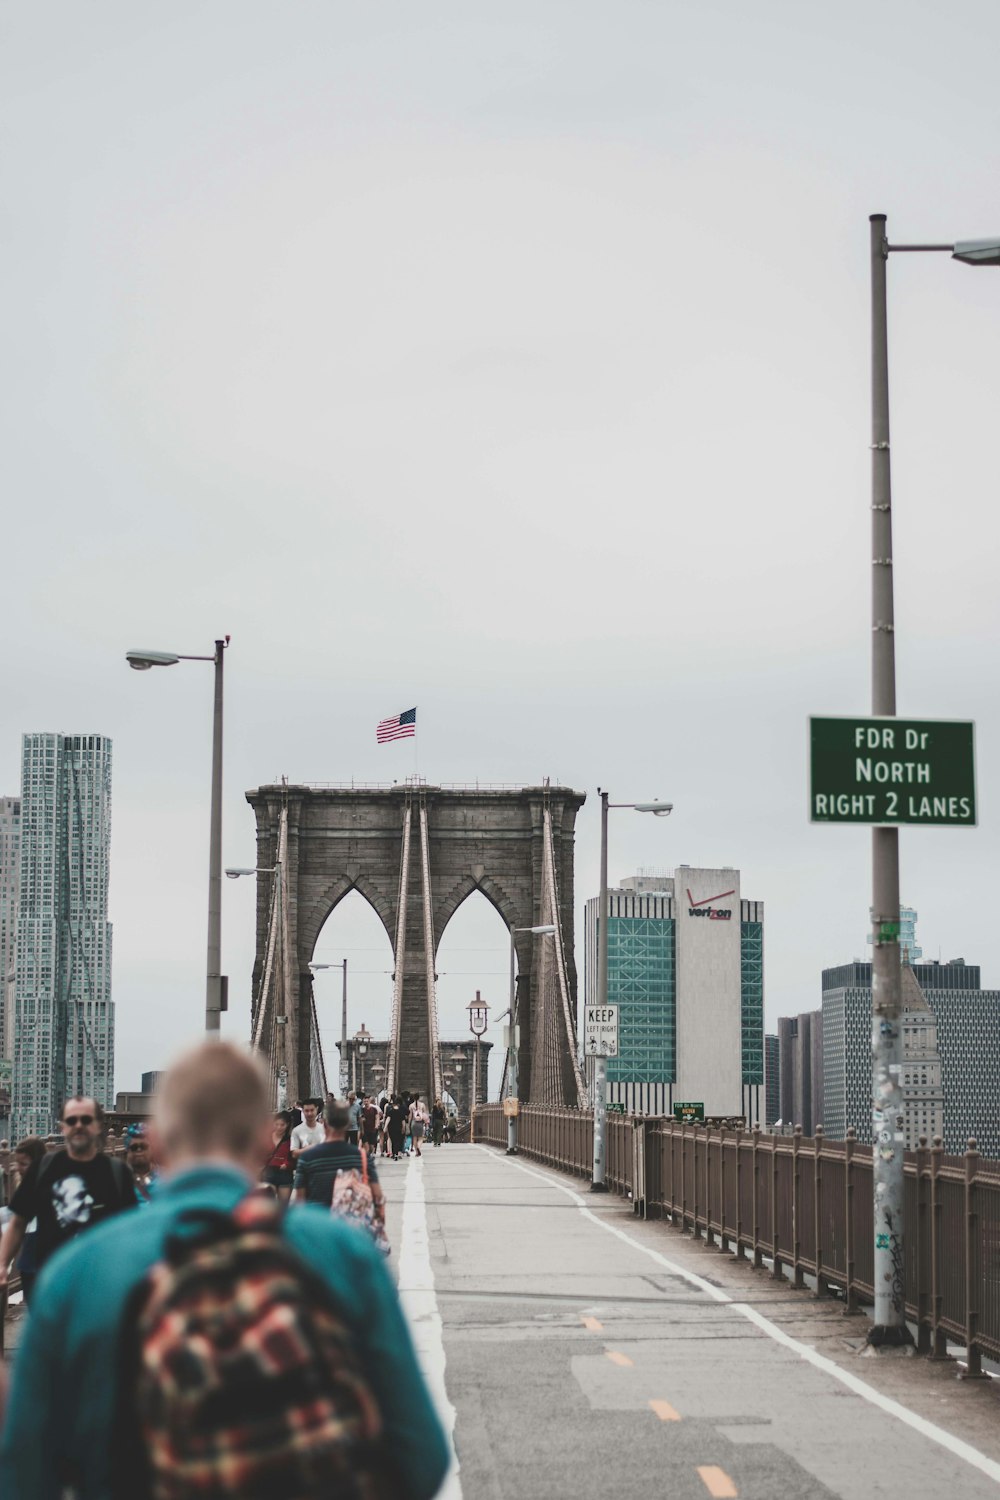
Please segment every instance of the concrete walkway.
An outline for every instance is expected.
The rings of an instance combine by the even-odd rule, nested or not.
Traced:
[[[865,1322],[683,1235],[666,1224],[638,1221],[620,1198],[588,1196],[585,1185],[491,1148],[453,1145],[383,1169],[400,1290],[440,1402],[454,1405],[458,1471],[445,1489],[450,1500],[561,1500],[740,1497],[744,1500],[896,1500],[955,1495],[970,1500],[1000,1495],[1000,1381],[959,1382],[957,1367],[905,1356],[862,1357]]]

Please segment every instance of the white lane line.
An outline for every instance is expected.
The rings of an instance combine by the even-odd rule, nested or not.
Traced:
[[[456,1411],[447,1394],[442,1323],[435,1294],[433,1273],[430,1258],[422,1159],[411,1156],[407,1171],[403,1209],[398,1281],[399,1295],[411,1332],[419,1361],[451,1448],[451,1465],[436,1500],[463,1500],[454,1440]]]
[[[584,1199],[574,1191],[551,1177],[504,1156],[499,1157],[489,1147],[479,1146],[500,1164],[515,1168],[559,1190],[575,1202],[583,1216],[704,1292],[718,1302],[727,1304],[732,1312],[739,1314],[768,1336],[882,1411],[896,1418],[996,1482],[1000,1482],[1000,1464],[962,1440],[880,1392],[811,1347],[792,1337],[748,1304],[736,1301],[718,1288],[635,1239],[625,1231],[603,1220],[588,1209]]]

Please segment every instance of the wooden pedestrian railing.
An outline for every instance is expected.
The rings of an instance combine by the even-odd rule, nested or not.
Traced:
[[[809,1139],[797,1128],[792,1136],[681,1123],[659,1118],[609,1115],[606,1183],[611,1190],[632,1199],[634,1211],[648,1217],[668,1216],[677,1227],[731,1250],[760,1269],[767,1261],[772,1277],[788,1276],[800,1288],[810,1276],[816,1297],[838,1292],[848,1313],[873,1297],[872,1149],[857,1142],[851,1130],[845,1142],[826,1141],[821,1128]],[[949,1339],[966,1346],[969,1375],[980,1374],[982,1357],[1000,1358],[1000,1163],[981,1159],[974,1140],[963,1157],[945,1156],[940,1140],[906,1155],[904,1286],[908,1318],[916,1325],[918,1350],[941,1357]],[[518,1124],[518,1147],[521,1154],[586,1179],[592,1172],[593,1124],[590,1111],[522,1104]],[[507,1145],[507,1122],[498,1103],[476,1110],[475,1140],[500,1147]]]

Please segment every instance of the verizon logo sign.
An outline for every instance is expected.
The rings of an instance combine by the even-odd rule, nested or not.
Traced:
[[[689,903],[689,916],[714,920],[731,920],[733,909],[714,907],[711,903],[735,894],[735,888],[713,896],[696,901],[688,887],[687,892]]]

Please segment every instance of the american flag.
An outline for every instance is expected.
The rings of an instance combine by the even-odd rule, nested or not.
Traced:
[[[395,740],[415,736],[416,728],[416,708],[414,707],[395,716],[380,722],[377,726],[376,735],[377,743],[381,744]]]

